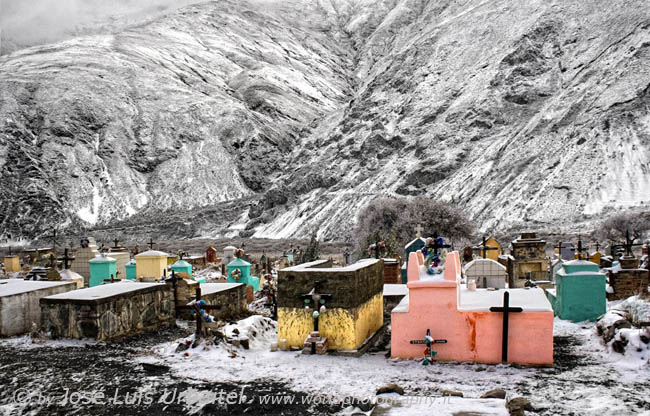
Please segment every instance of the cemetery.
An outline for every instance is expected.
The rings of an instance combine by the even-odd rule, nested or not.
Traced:
[[[115,240],[109,249],[102,249],[93,238],[83,238],[79,248],[65,248],[63,256],[45,254],[45,258],[28,267],[9,258],[9,279],[0,280],[0,336],[7,337],[28,336],[32,343],[67,342],[103,342],[115,345],[149,334],[176,333],[185,334],[150,346],[163,352],[143,355],[138,361],[155,366],[161,359],[180,374],[188,374],[198,367],[202,378],[251,382],[261,375],[280,380],[300,390],[300,379],[310,388],[327,391],[328,377],[313,376],[313,355],[323,356],[318,366],[337,375],[343,367],[370,376],[370,382],[352,392],[374,395],[395,381],[408,390],[434,386],[427,376],[442,371],[446,376],[441,385],[450,384],[444,395],[469,394],[454,404],[460,409],[506,409],[511,399],[475,387],[495,378],[508,386],[513,370],[518,377],[542,376],[553,387],[552,373],[538,373],[544,368],[559,372],[576,357],[567,358],[562,341],[580,333],[594,350],[606,349],[626,366],[648,360],[646,325],[649,311],[647,257],[637,257],[633,240],[618,242],[618,257],[588,250],[581,240],[549,243],[529,232],[503,246],[497,237],[482,236],[456,250],[449,240],[434,233],[434,237],[417,236],[396,253],[389,253],[381,240],[356,260],[348,252],[301,263],[307,249],[292,248],[275,256],[264,253],[252,254],[234,245],[207,245],[202,255],[169,254],[149,239],[147,251],[129,249]],[[355,385],[351,373],[338,382],[329,382],[340,395]],[[612,266],[603,268],[593,260],[611,258]],[[465,385],[465,393],[457,393],[458,384]]]

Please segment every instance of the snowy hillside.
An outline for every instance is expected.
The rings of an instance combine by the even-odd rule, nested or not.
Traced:
[[[116,33],[94,35],[18,51],[0,58],[0,230],[12,236],[36,236],[55,224],[78,227],[116,227],[136,233],[146,229],[193,236],[254,235],[260,237],[303,237],[317,228],[322,239],[349,237],[357,210],[378,195],[423,195],[459,203],[484,229],[568,227],[613,209],[650,204],[650,118],[648,111],[650,76],[650,4],[632,0],[613,8],[610,2],[553,1],[549,2],[381,0],[225,0],[189,6]]]

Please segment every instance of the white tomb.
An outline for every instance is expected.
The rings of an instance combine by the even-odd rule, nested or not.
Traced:
[[[463,269],[468,283],[472,280],[476,281],[477,288],[505,288],[505,283],[507,279],[507,272],[505,267],[496,261],[489,259],[478,258],[467,263]]]

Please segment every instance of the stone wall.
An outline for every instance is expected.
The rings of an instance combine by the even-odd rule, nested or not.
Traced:
[[[53,338],[91,338],[106,341],[133,334],[175,324],[173,301],[173,293],[167,286],[158,286],[98,299],[41,299],[41,330],[50,333]]]
[[[304,308],[304,301],[300,296],[307,293],[315,287],[315,282],[319,281],[319,292],[331,294],[332,298],[325,303],[328,308],[353,308],[365,303],[383,290],[384,274],[382,261],[362,267],[357,267],[353,265],[341,268],[333,268],[329,271],[322,269],[331,267],[331,263],[319,263],[317,267],[302,269],[295,267],[280,270],[278,278],[278,307]]]
[[[613,293],[607,293],[607,300],[613,300],[625,299],[631,296],[638,295],[648,296],[649,275],[650,271],[643,269],[622,269],[617,272],[608,271],[608,278],[610,287],[613,289]]]
[[[216,320],[233,320],[243,315],[248,310],[246,296],[246,292],[247,286],[243,284],[219,283],[209,283],[205,284],[201,284],[202,293],[201,297],[209,305],[222,305],[221,309],[208,311]],[[196,290],[199,286],[198,282],[183,279],[178,282],[177,291],[177,306],[184,306],[195,299]],[[193,310],[179,310],[178,318],[190,320],[195,318]]]

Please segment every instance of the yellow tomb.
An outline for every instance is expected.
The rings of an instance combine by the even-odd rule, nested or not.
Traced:
[[[160,251],[153,250],[149,250],[135,256],[136,264],[136,277],[138,281],[145,281],[158,280],[167,274],[168,260],[168,254]]]
[[[375,259],[366,259],[345,267],[331,267],[331,260],[321,260],[281,269],[278,278],[278,340],[280,345],[304,348],[306,339],[314,329],[315,323],[314,312],[318,312],[318,329],[321,336],[327,338],[327,350],[358,350],[368,338],[374,335],[383,325],[383,262]],[[314,293],[323,293],[321,301],[313,300]]]
[[[478,256],[481,258],[492,259],[490,260],[498,261],[498,258],[502,251],[502,247],[500,243],[493,237],[486,238],[485,245],[489,248],[486,250],[483,249],[482,243],[474,248],[479,252]],[[484,254],[484,250],[485,252],[485,257]]]
[[[20,272],[21,270],[19,258],[18,256],[7,256],[5,257],[4,258],[4,264],[5,272],[10,273]]]

